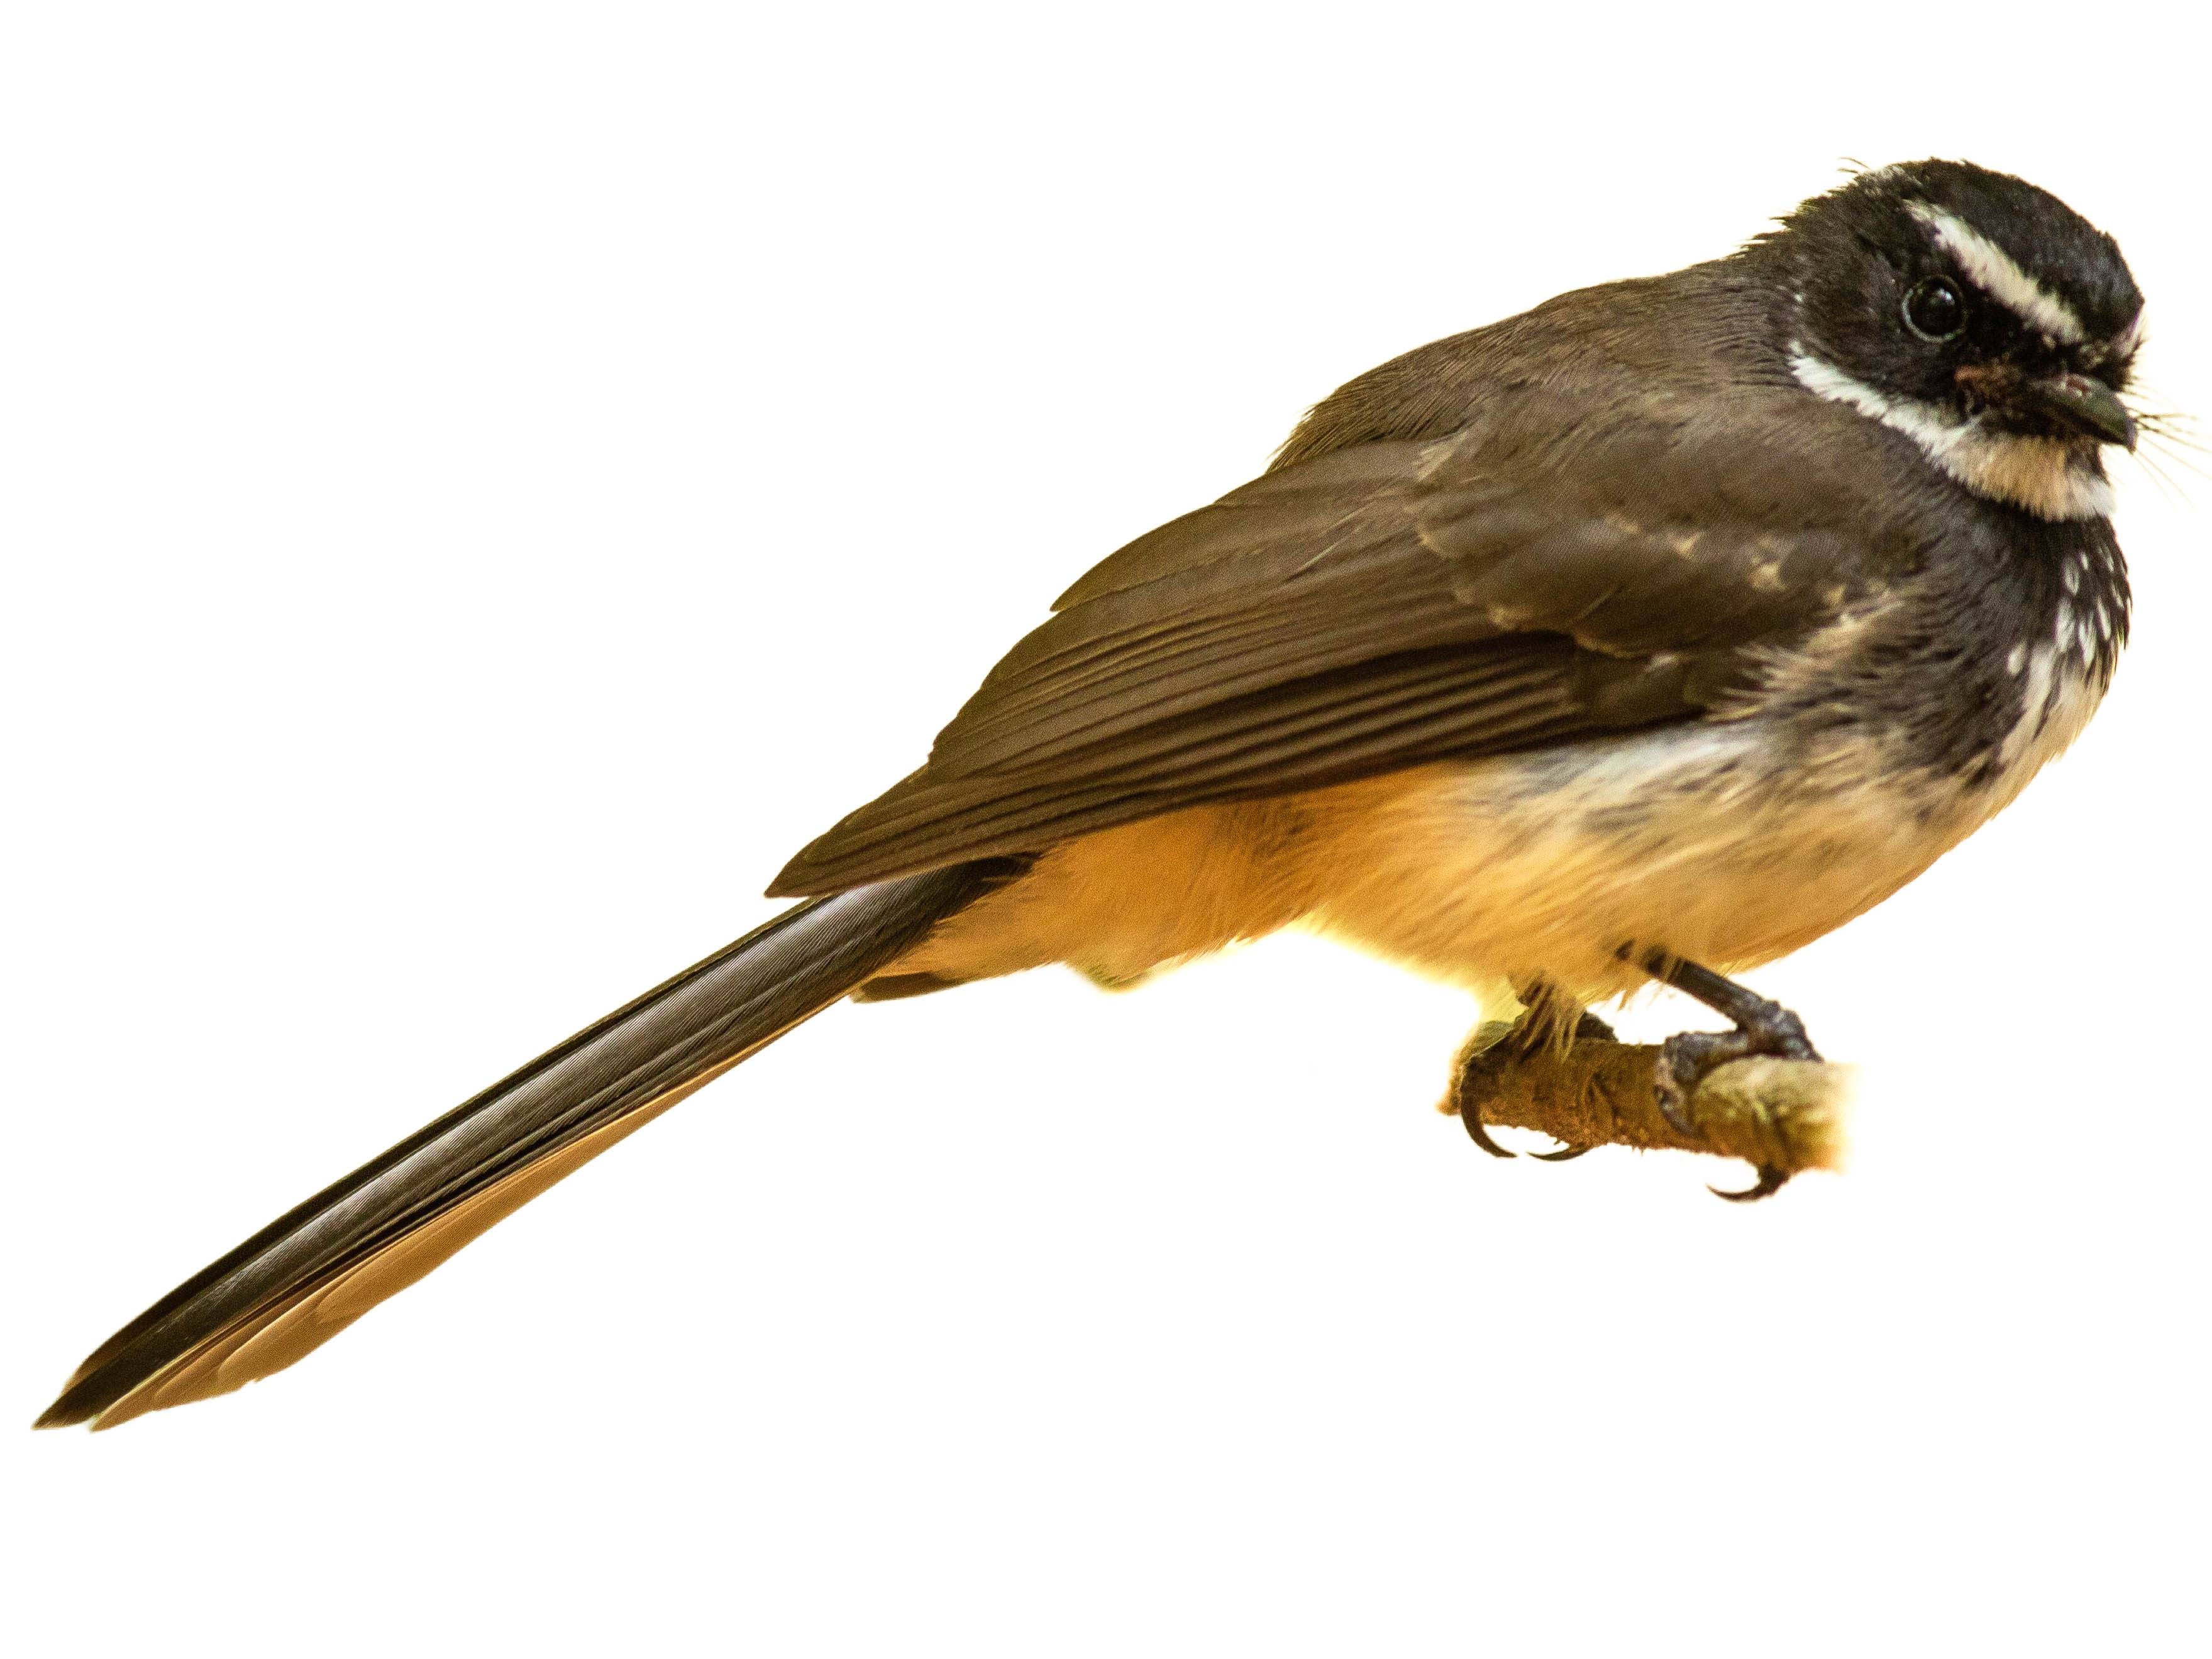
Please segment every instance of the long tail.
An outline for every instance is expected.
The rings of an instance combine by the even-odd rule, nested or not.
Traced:
[[[1004,860],[956,866],[803,902],[587,1028],[301,1205],[155,1304],[88,1356],[37,1425],[109,1427],[142,1413],[224,1393],[293,1364],[378,1303],[412,1283],[500,1219],[705,1083],[845,995],[1011,872]]]

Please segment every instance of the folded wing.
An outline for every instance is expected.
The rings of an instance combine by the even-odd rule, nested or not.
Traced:
[[[771,891],[814,894],[985,854],[1032,851],[1113,824],[1211,801],[1289,792],[1451,757],[1503,752],[1638,725],[1695,718],[1754,669],[1759,652],[1802,637],[1918,556],[1911,525],[1863,511],[1864,437],[1792,392],[1747,393],[1727,422],[1644,409],[1594,429],[1538,391],[1499,397],[1479,424],[1443,441],[1366,443],[1272,473],[1128,544],[1064,594],[1053,617],[1015,646],[938,738],[927,765],[800,852]]]

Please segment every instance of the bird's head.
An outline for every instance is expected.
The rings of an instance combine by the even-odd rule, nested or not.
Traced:
[[[1927,161],[1869,171],[1800,207],[1750,251],[1779,276],[1780,338],[1799,383],[1912,436],[1941,467],[1974,492],[2054,520],[2098,517],[2111,509],[2101,446],[2136,447],[2136,422],[2122,399],[2142,336],[2142,298],[2116,243],[2052,196],[2020,179],[1957,161]]]

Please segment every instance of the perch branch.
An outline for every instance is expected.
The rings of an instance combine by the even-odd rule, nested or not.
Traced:
[[[1472,1032],[1455,1063],[1454,1083],[1439,1109],[1482,1122],[1536,1130],[1578,1146],[1614,1144],[1649,1149],[1677,1149],[1732,1158],[1786,1172],[1841,1168],[1845,1154],[1848,1112],[1855,1080],[1854,1067],[1836,1064],[1753,1057],[1717,1066],[1689,1097],[1685,1115],[1699,1134],[1695,1139],[1679,1133],[1660,1112],[1652,1084],[1661,1048],[1583,1037],[1564,1050],[1547,1044],[1528,1049],[1504,1040],[1516,1027],[1491,1022]]]

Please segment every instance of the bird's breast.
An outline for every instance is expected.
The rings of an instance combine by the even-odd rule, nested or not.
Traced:
[[[1891,735],[1864,726],[1832,726],[1808,743],[1806,733],[1757,720],[1654,731],[1541,753],[1431,768],[1322,793],[1304,800],[1310,839],[1305,883],[1325,896],[1312,916],[1321,928],[1437,976],[1471,983],[1548,976],[1594,1000],[1633,988],[1642,977],[1621,961],[1622,949],[1661,948],[1725,970],[1748,969],[1794,951],[1859,915],[1912,879],[2008,801],[2085,723],[2102,686],[2053,665],[2005,742],[2006,759],[1981,778],[1914,767]]]

